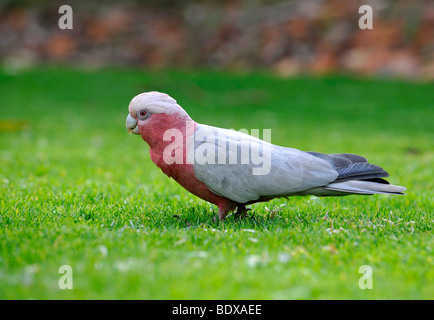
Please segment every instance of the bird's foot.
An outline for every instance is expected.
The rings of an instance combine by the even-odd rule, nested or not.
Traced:
[[[234,213],[234,217],[240,219],[242,219],[248,217],[248,216],[247,212],[252,210],[249,208],[244,207],[246,206],[238,206],[236,212]]]

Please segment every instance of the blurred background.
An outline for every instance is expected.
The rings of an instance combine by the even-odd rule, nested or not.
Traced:
[[[284,76],[307,74],[347,73],[371,76],[382,76],[429,80],[434,80],[434,1],[390,0],[315,0],[293,1],[258,0],[248,1],[239,0],[213,1],[182,0],[144,1],[137,0],[115,1],[74,1],[68,4],[73,7],[73,30],[59,30],[59,5],[68,3],[51,0],[1,0],[0,5],[0,61],[3,67],[11,71],[48,63],[77,65],[94,68],[110,65],[160,68],[165,67],[207,67],[237,70],[248,70],[252,68],[267,69]],[[374,29],[362,31],[357,25],[362,14],[358,14],[358,7],[366,4],[371,5],[374,13]]]
[[[434,298],[434,200],[432,196],[434,168],[434,1],[389,0],[205,1],[182,0],[108,1],[0,0],[0,299],[277,299],[310,298],[409,299]],[[225,128],[272,129],[272,143],[308,151],[360,154],[389,171],[391,183],[409,188],[406,197],[360,197],[279,199],[253,206],[254,218],[241,221],[231,218],[223,224],[213,221],[217,208],[193,196],[166,176],[150,161],[148,145],[138,136],[129,136],[124,125],[130,101],[136,94],[153,90],[171,94],[196,122]],[[374,290],[360,290],[358,269],[363,265],[374,265]],[[74,268],[74,290],[59,290],[59,266],[67,264]],[[59,6],[67,4],[73,8],[73,30],[59,29]],[[360,5],[373,6],[373,30],[359,29]]]

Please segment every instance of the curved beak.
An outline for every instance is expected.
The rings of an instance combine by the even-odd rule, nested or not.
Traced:
[[[137,120],[133,118],[129,113],[126,119],[126,127],[129,133],[140,134]]]

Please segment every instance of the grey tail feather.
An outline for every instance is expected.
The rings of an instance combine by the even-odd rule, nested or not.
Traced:
[[[405,187],[387,184],[378,183],[369,181],[361,180],[351,180],[353,181],[338,182],[334,182],[322,188],[330,192],[340,192],[348,194],[360,194],[364,195],[381,194],[390,194],[403,195],[406,190]]]

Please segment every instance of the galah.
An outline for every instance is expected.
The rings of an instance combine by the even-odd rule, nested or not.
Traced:
[[[242,132],[200,124],[191,119],[184,109],[170,95],[154,91],[137,95],[130,102],[126,125],[127,131],[141,136],[148,145],[151,159],[165,174],[175,180],[188,191],[204,200],[216,205],[218,209],[218,217],[223,220],[228,214],[236,209],[236,214],[245,214],[247,205],[280,197],[298,196],[302,195],[331,196],[387,194],[402,194],[407,188],[389,184],[384,178],[390,175],[380,167],[370,163],[362,156],[347,153],[337,154],[326,154],[315,152],[306,152],[291,148],[279,146]]]

